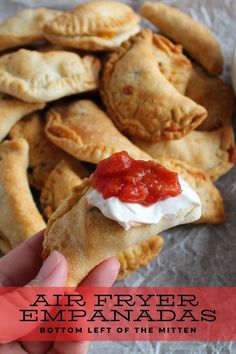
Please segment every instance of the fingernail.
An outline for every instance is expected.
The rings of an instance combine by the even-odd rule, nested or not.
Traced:
[[[55,270],[58,266],[61,261],[60,253],[56,251],[53,251],[44,262],[36,278],[35,277],[35,281],[40,282],[44,281],[45,280],[51,276],[51,275]]]

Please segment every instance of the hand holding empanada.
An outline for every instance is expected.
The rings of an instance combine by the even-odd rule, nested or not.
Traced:
[[[53,250],[59,250],[67,258],[69,269],[67,286],[75,286],[100,262],[128,248],[146,240],[162,231],[174,226],[194,221],[200,217],[201,210],[200,201],[196,193],[176,174],[166,169],[162,166],[152,161],[132,160],[126,152],[115,154],[99,163],[93,176],[74,189],[73,195],[63,202],[49,220],[45,235],[43,256],[47,257]]]

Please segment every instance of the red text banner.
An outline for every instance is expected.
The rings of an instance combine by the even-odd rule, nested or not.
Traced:
[[[123,287],[105,288],[81,288],[75,289],[65,288],[35,288],[25,287],[23,288],[0,288],[0,342],[4,343],[22,338],[20,340],[43,341],[55,340],[62,341],[82,341],[86,340],[99,341],[182,341],[236,341],[236,287],[159,287],[127,288]]]

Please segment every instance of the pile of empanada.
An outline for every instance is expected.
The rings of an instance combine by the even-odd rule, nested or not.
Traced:
[[[231,121],[234,105],[233,90],[219,78],[223,71],[223,56],[219,43],[211,31],[182,12],[161,2],[143,3],[139,15],[129,6],[121,2],[105,1],[83,2],[67,13],[45,8],[27,9],[4,21],[0,26],[0,222],[0,247],[4,254],[46,226],[47,221],[59,206],[85,178],[89,176],[98,162],[116,152],[125,150],[135,159],[154,159],[181,175],[199,195],[202,203],[202,216],[198,223],[220,224],[224,222],[224,211],[223,198],[213,182],[231,169],[236,161],[235,140]],[[157,256],[163,245],[163,238],[158,235],[117,254],[121,267],[119,279],[126,277],[129,273],[146,264]],[[141,27],[141,16],[156,26],[156,32]]]

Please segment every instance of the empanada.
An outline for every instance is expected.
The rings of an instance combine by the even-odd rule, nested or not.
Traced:
[[[48,220],[64,199],[66,199],[71,193],[74,187],[80,184],[82,181],[78,174],[67,161],[62,160],[52,171],[48,177],[41,192],[40,199],[40,204],[43,209],[45,218]]]
[[[28,163],[28,143],[23,138],[17,138],[19,139],[7,140],[0,145],[0,211],[0,233],[8,242],[11,248],[14,248],[26,239],[30,237],[46,226],[42,217],[37,209],[30,191],[26,174]]]
[[[9,18],[7,18],[4,22],[0,24],[0,50],[27,45],[44,39],[42,29],[45,23],[52,20],[61,14],[62,12],[46,8],[38,8],[36,9],[26,9]]]
[[[28,173],[28,178],[30,186],[36,189],[37,190],[41,191],[44,186],[44,185],[50,174],[56,166],[58,162],[59,161],[53,160],[55,161],[49,161],[43,162],[33,167]]]
[[[139,159],[150,159],[150,156],[138,148],[119,132],[106,114],[93,102],[89,100],[79,100],[70,104],[53,107],[47,114],[46,134],[51,141],[78,159],[84,161],[93,163],[97,163],[101,160],[111,155],[116,152],[124,150],[128,152],[132,157]]]
[[[29,151],[29,167],[33,167],[42,163],[46,163],[46,161],[56,161],[55,165],[62,159],[68,156],[65,152],[50,142],[47,137],[44,131],[45,127],[45,123],[43,117],[41,117],[39,113],[34,113],[29,115],[16,124],[11,130],[9,136],[12,138],[16,138],[21,137],[27,140],[30,148]]]
[[[162,158],[170,158],[180,160],[196,167],[208,173],[213,180],[214,180],[221,176],[231,169],[236,161],[236,154],[233,127],[229,126],[224,127],[211,132],[194,131],[181,139],[177,140],[167,141],[151,144],[141,141],[135,140],[134,142],[142,149],[155,159]]]
[[[190,61],[183,53],[183,49],[181,45],[177,45],[173,44],[170,40],[165,37],[158,34],[153,34],[154,53],[158,61],[160,72],[165,76],[167,80],[171,82],[180,93],[185,94],[188,83],[191,76],[192,70],[192,66]]]
[[[22,118],[26,115],[34,111],[44,108],[45,105],[42,103],[27,103],[11,97],[9,96],[4,95],[0,95],[0,142],[7,136],[11,129],[14,125],[16,123]]]
[[[44,27],[44,34],[47,39],[54,44],[93,51],[106,50],[111,50],[120,46],[120,44],[131,36],[137,33],[140,29],[139,24],[140,18],[127,4],[111,1],[93,1],[80,4],[75,8],[72,11],[64,13],[55,19],[47,23]]]
[[[117,254],[116,257],[120,263],[120,268],[117,280],[121,280],[129,276],[131,272],[135,271],[144,266],[145,266],[156,257],[157,257],[161,250],[164,243],[164,239],[158,235],[129,248],[126,250]]]
[[[194,223],[201,223],[222,224],[225,220],[223,199],[218,189],[214,185],[208,174],[185,163],[174,159],[160,158],[162,159],[158,159],[163,165],[172,170],[176,172],[187,181],[200,198],[201,202],[202,212],[201,218]]]
[[[77,54],[65,51],[53,51],[44,53],[22,49],[17,51],[0,57],[0,91],[9,94],[27,102],[49,102],[65,96],[93,90],[98,87],[98,78],[100,67],[100,62],[96,57],[87,55],[82,58]]]
[[[224,83],[221,79],[211,75],[205,70],[199,66],[195,64],[193,64],[192,72],[191,77],[187,86],[186,95],[199,104],[206,108],[208,115],[201,125],[196,129],[201,130],[208,130],[208,131],[216,129],[226,125],[231,124],[233,111],[234,107],[234,95],[231,87]]]
[[[155,55],[153,47],[153,34],[149,29],[145,29],[125,43],[114,53],[110,57],[105,66],[102,74],[101,89],[101,95],[106,106],[108,113],[120,130],[133,137],[152,142],[180,138],[196,128],[206,117],[207,113],[205,109],[190,99],[180,94],[170,82],[164,77],[159,68],[158,61]]]
[[[214,34],[206,27],[186,14],[173,7],[167,5],[161,2],[150,3],[146,1],[141,8],[141,15],[156,25],[161,31],[165,35],[169,37],[177,43],[180,43],[193,59],[199,63],[208,70],[208,72],[214,75],[220,75],[223,70],[223,55],[219,44]]]
[[[137,244],[146,240],[162,231],[177,225],[191,222],[198,219],[201,213],[200,202],[197,195],[191,190],[192,196],[188,199],[189,187],[185,184],[181,186],[187,188],[183,204],[176,209],[176,201],[169,197],[168,207],[162,215],[155,217],[159,220],[154,223],[145,223],[143,219],[143,223],[131,222],[128,228],[120,224],[121,219],[114,221],[109,213],[109,218],[104,216],[105,210],[108,206],[109,201],[105,198],[100,206],[103,211],[94,204],[91,199],[97,191],[92,187],[93,179],[97,169],[92,178],[84,180],[81,185],[75,187],[71,196],[63,202],[49,220],[45,235],[43,247],[43,257],[46,258],[53,250],[57,250],[64,254],[67,260],[69,269],[67,285],[74,287],[98,264],[104,260]],[[105,170],[100,164],[100,171],[106,175],[106,183],[102,177],[101,184],[107,183],[112,173],[120,173],[121,168],[124,174],[124,169],[126,165],[126,153],[114,154],[109,161],[117,161],[113,165],[113,169]],[[140,211],[136,214],[139,218],[143,218],[142,212],[146,208],[136,204],[137,209],[135,209]],[[147,166],[154,165],[150,162],[144,162],[140,160],[136,162],[138,166],[147,164]],[[147,183],[150,183],[150,170],[147,169]],[[162,196],[165,188],[157,186]],[[138,185],[135,185],[133,192],[137,197],[137,191]],[[107,165],[109,159],[105,159],[102,166]],[[130,205],[124,203],[124,210],[128,209]],[[122,202],[117,199],[116,201],[122,209]],[[129,185],[130,181],[127,175],[125,180]],[[161,176],[164,169],[160,166],[161,170]],[[116,214],[117,209],[113,207],[113,210]],[[133,178],[134,169],[130,176]],[[126,211],[122,214],[126,218]],[[117,184],[116,190],[120,187]],[[158,208],[163,204],[159,204]],[[121,159],[118,159],[118,154]],[[131,190],[128,191],[132,194]]]

